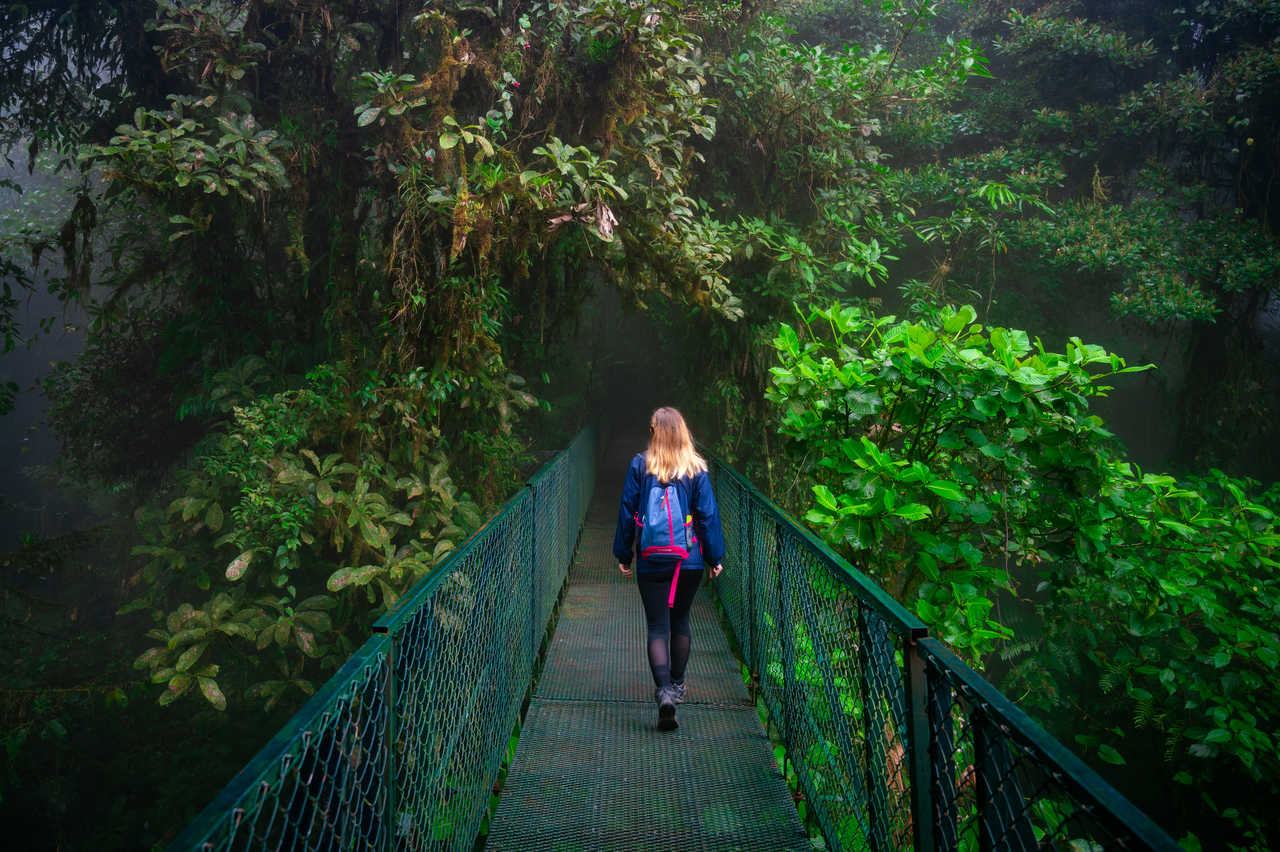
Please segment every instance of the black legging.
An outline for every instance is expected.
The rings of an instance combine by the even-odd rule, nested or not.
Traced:
[[[690,610],[705,569],[687,570],[681,569],[674,604],[669,609],[668,602],[673,570],[654,573],[637,573],[637,581],[645,611],[648,628],[648,657],[655,686],[660,687],[684,680],[691,644]]]

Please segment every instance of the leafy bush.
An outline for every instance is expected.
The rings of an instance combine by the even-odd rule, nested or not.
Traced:
[[[133,551],[147,561],[134,579],[143,591],[131,608],[152,608],[156,626],[147,634],[158,643],[135,662],[166,689],[159,698],[162,705],[197,692],[219,710],[227,706],[228,692],[264,699],[271,708],[292,688],[311,694],[317,677],[338,667],[365,635],[371,621],[394,604],[407,588],[435,568],[481,520],[480,507],[456,486],[449,472],[477,441],[489,449],[491,489],[513,482],[523,457],[510,432],[509,411],[534,402],[494,358],[486,381],[451,382],[443,372],[430,377],[423,371],[391,381],[370,380],[358,389],[327,365],[312,370],[304,387],[258,398],[235,411],[229,429],[208,439],[194,462],[179,474],[182,496],[142,512],[143,543]],[[442,412],[459,407],[468,411],[447,435],[438,425]],[[203,603],[189,602],[196,590],[207,593]]]
[[[1107,394],[1111,377],[1138,370],[1100,347],[1072,338],[1062,353],[1051,352],[1021,331],[978,325],[973,308],[945,308],[916,320],[899,320],[836,304],[781,327],[770,397],[781,409],[780,427],[813,497],[805,519],[932,626],[934,633],[979,664],[999,649],[1017,661],[1008,682],[1023,703],[1039,708],[1105,762],[1125,764],[1126,734],[1135,724],[1149,733],[1131,746],[1145,752],[1154,737],[1160,754],[1143,753],[1143,763],[1161,760],[1182,781],[1249,777],[1250,789],[1232,790],[1241,837],[1257,827],[1265,797],[1279,794],[1280,755],[1274,735],[1280,703],[1280,639],[1272,628],[1279,611],[1277,489],[1259,495],[1257,483],[1216,472],[1187,481],[1146,473],[1124,460],[1101,419],[1089,412],[1090,399]],[[1017,639],[1001,606],[1034,607],[1044,626]]]

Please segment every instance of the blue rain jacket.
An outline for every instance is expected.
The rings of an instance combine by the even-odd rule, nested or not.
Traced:
[[[720,517],[708,474],[704,471],[694,476],[676,480],[689,502],[698,545],[681,564],[681,570],[702,570],[706,564],[714,565],[722,563],[725,549]],[[619,563],[630,564],[638,556],[633,552],[638,529],[636,518],[640,502],[656,479],[646,471],[644,454],[640,453],[633,458],[629,466],[620,502],[613,552]],[[651,565],[640,557],[635,568],[640,573],[654,573],[671,570],[671,563]]]

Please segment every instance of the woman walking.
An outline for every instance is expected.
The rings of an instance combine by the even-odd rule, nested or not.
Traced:
[[[636,576],[648,626],[647,654],[654,682],[660,730],[676,730],[676,705],[684,701],[686,693],[685,675],[691,647],[690,609],[707,564],[714,579],[723,569],[724,544],[721,524],[704,459],[696,453],[688,427],[678,410],[663,406],[652,413],[648,449],[632,458],[623,489],[613,550],[623,577]],[[637,538],[640,553],[634,571],[631,566]]]

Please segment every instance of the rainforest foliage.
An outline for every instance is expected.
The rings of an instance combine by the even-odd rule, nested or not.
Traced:
[[[602,404],[599,366],[642,360],[628,340],[603,353],[574,351],[610,292],[657,325],[653,342],[700,430],[859,565],[1180,837],[1215,837],[1242,848],[1267,846],[1267,806],[1280,792],[1277,531],[1280,392],[1258,355],[1258,324],[1280,285],[1274,186],[1280,166],[1280,7],[1270,0],[1211,0],[1176,10],[1150,0],[989,2],[818,0],[732,3],[616,0],[410,3],[303,0],[37,0],[0,7],[0,37],[14,48],[0,69],[9,156],[73,174],[78,190],[56,217],[12,196],[1,260],[0,328],[8,351],[34,332],[16,326],[17,304],[44,261],[50,287],[91,314],[87,351],[48,379],[49,423],[63,439],[66,470],[129,505],[133,559],[113,593],[146,686],[133,691],[201,720],[296,706],[363,640],[372,621],[441,561],[513,489],[534,458]],[[1161,374],[1087,341],[1071,317],[1094,306],[1144,335],[1191,352],[1174,474],[1141,470],[1096,411],[1099,400]],[[68,703],[15,697],[10,754],[34,762],[73,712]]]

